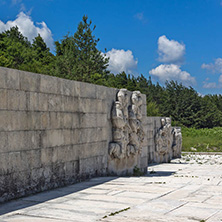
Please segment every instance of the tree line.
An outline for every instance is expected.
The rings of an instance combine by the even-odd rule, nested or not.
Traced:
[[[92,27],[92,22],[87,16],[83,16],[82,20],[79,24],[76,31],[73,36],[68,34],[59,41],[55,41],[55,54],[51,53],[43,39],[40,35],[34,38],[32,43],[19,31],[18,27],[13,27],[5,32],[0,33],[0,66],[38,73],[50,75],[73,80],[82,81],[109,87],[121,88],[125,88],[131,91],[138,90],[147,95],[147,116],[171,116],[174,124],[188,127],[203,128],[210,128],[218,126],[222,126],[222,95],[210,95],[200,96],[194,88],[185,86],[181,83],[174,81],[166,82],[164,86],[152,82],[151,77],[147,79],[142,75],[135,77],[124,72],[115,75],[108,70],[108,66],[109,60],[97,47],[99,40],[92,34],[96,26]]]

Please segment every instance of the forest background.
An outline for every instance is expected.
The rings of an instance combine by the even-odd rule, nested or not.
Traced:
[[[165,82],[165,86],[158,83],[153,83],[151,77],[147,78],[142,74],[137,77],[123,72],[115,75],[108,70],[109,58],[103,53],[97,49],[97,44],[99,40],[93,34],[95,27],[86,15],[79,24],[76,32],[72,35],[67,34],[63,39],[55,42],[56,53],[52,54],[40,34],[32,42],[28,41],[27,37],[23,36],[17,27],[13,27],[6,31],[0,33],[0,66],[38,73],[45,74],[78,81],[82,81],[117,88],[125,88],[131,91],[138,90],[147,96],[147,116],[168,116],[172,118],[172,125],[181,126],[183,135],[183,149],[189,151],[192,147],[198,151],[222,151],[222,139],[220,135],[222,123],[222,95],[200,95],[194,88],[185,86],[181,83],[174,81]]]

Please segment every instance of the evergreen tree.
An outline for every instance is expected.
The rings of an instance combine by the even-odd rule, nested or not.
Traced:
[[[19,32],[18,27],[12,27],[11,29],[4,32],[0,34],[0,66],[2,66],[11,68],[15,68],[19,69],[20,65],[26,62],[32,58],[31,53],[31,45],[27,38],[25,37]]]
[[[88,23],[88,17],[84,15],[82,20],[79,24],[76,32],[73,36],[69,37],[68,34],[61,42],[56,42],[57,61],[56,65],[56,69],[58,74],[63,75],[72,79],[82,81],[96,83],[99,79],[102,83],[101,79],[106,80],[108,72],[107,69],[108,63],[108,59],[103,56],[102,52],[97,49],[97,44],[99,40],[95,38],[95,37],[92,33],[95,29],[95,25],[92,30],[91,27],[92,23],[91,19]]]
[[[54,60],[54,56],[50,52],[41,36],[39,34],[34,40],[32,45],[27,38],[22,35],[17,26],[16,26],[0,34],[0,66],[18,69],[33,72],[46,74],[50,74],[52,71],[52,65]]]

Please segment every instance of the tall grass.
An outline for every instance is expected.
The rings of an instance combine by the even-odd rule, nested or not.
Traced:
[[[195,148],[197,153],[198,152],[222,152],[222,127],[217,127],[209,129],[208,128],[200,129],[182,127],[183,147],[183,151],[193,151],[195,150],[190,148],[192,147]]]

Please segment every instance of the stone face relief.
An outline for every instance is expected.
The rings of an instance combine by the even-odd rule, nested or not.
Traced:
[[[117,95],[117,100],[114,104],[112,108],[112,117],[113,137],[113,141],[109,145],[109,154],[112,158],[116,158],[120,159],[134,155],[141,152],[142,147],[141,145],[144,139],[144,131],[142,125],[142,112],[141,108],[142,106],[142,102],[141,93],[138,91],[134,91],[129,99],[126,89],[120,89]]]
[[[179,157],[181,153],[182,147],[182,136],[180,128],[176,128],[171,126],[171,120],[168,116],[167,118],[162,118],[161,121],[161,125],[160,129],[156,132],[155,139],[155,143],[156,151],[160,154],[165,155],[163,154],[173,153],[173,157]]]
[[[155,140],[156,150],[158,153],[163,155],[169,153],[172,146],[173,136],[172,132],[172,128],[170,118],[162,118],[161,121],[161,126],[159,130],[157,132],[155,136]]]
[[[177,127],[174,128],[173,136],[174,140],[173,141],[173,157],[179,157],[181,156],[182,146],[182,137],[181,128]]]

